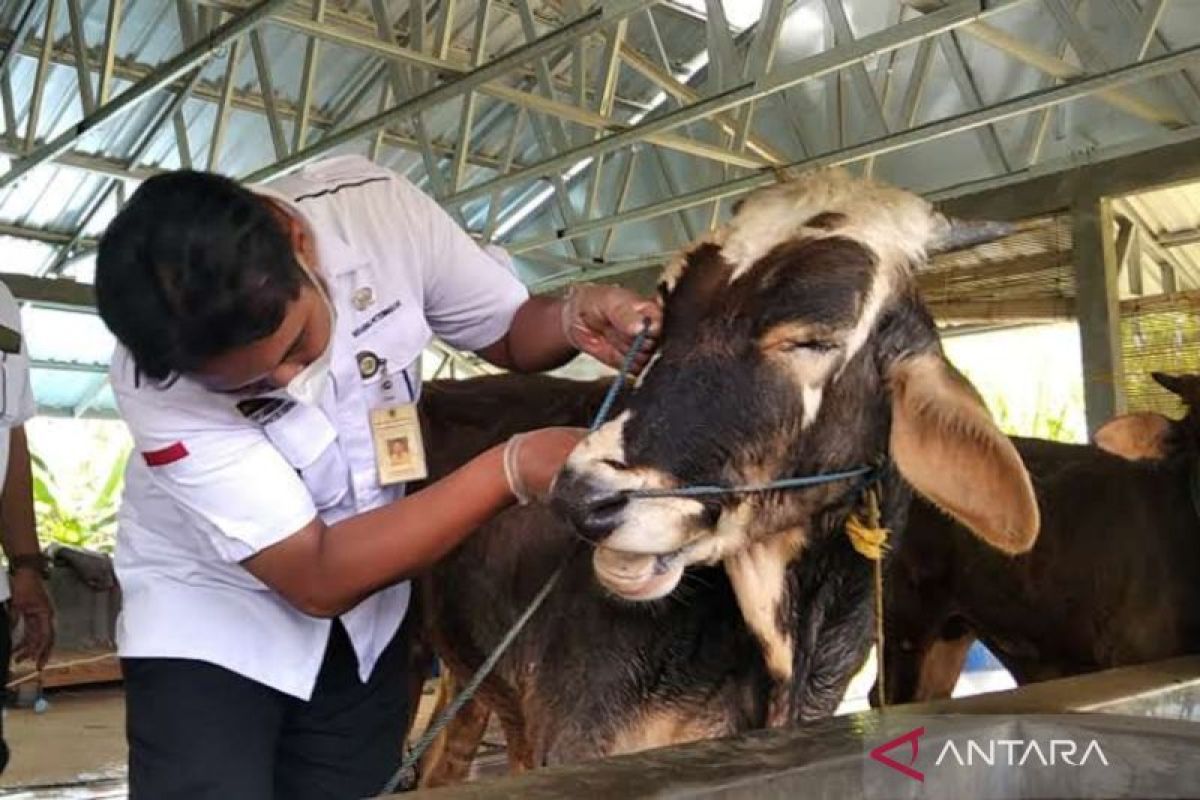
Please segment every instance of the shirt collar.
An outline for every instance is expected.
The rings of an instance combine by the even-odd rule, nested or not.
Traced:
[[[279,202],[306,223],[316,243],[318,259],[321,271],[331,278],[352,272],[368,263],[368,259],[349,242],[344,239],[339,231],[329,226],[320,226],[306,213],[302,207],[287,196],[269,187],[259,185],[246,187],[252,192]]]

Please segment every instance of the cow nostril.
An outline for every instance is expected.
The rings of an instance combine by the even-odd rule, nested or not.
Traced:
[[[592,542],[598,542],[612,533],[620,524],[628,498],[625,494],[599,482],[590,476],[575,469],[567,468],[559,477],[553,492],[552,505],[570,521],[580,535]]]
[[[620,524],[624,510],[628,504],[628,498],[623,494],[613,494],[594,499],[587,503],[575,521],[581,535],[592,541],[599,541],[610,535]]]

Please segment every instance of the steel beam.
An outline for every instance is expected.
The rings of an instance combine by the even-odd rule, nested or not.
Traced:
[[[795,162],[784,169],[802,170],[824,166],[845,165],[972,130],[978,127],[1054,106],[1093,94],[1099,90],[1127,84],[1172,71],[1200,58],[1200,45],[1194,45],[1168,54],[1087,78],[1074,83],[1029,93],[980,110],[963,113],[820,156]],[[776,178],[772,170],[757,173],[630,210],[607,218],[583,222],[574,228],[560,231],[551,236],[510,243],[509,252],[518,253],[616,225],[648,219],[722,198],[737,195],[774,182]]]
[[[335,133],[331,133],[315,144],[280,161],[250,173],[245,179],[249,181],[263,181],[291,171],[346,143],[432,108],[481,86],[510,71],[512,67],[551,53],[578,37],[601,29],[655,2],[655,0],[611,0],[545,36],[519,47],[479,68],[403,102],[394,107]]]
[[[548,159],[570,147],[561,118],[553,117],[544,120],[539,114],[531,114],[530,123],[539,148]],[[566,225],[573,225],[579,220],[565,183],[559,175],[548,176],[556,205]],[[554,82],[545,56],[540,56],[533,60],[536,77],[535,85],[545,99],[555,101]],[[537,35],[530,0],[516,0],[516,5],[523,34],[527,43],[535,42]],[[578,257],[588,256],[586,241],[574,240],[569,244]]]
[[[1101,425],[1124,411],[1124,382],[1120,330],[1120,304],[1117,285],[1117,270],[1111,202],[1100,198],[1082,198],[1072,212],[1072,237],[1074,256],[1077,315],[1079,319],[1086,413],[1089,433],[1094,433]]]
[[[715,94],[735,85],[739,80],[741,71],[736,49],[724,11],[723,0],[706,0],[705,28],[709,55],[707,94]]]
[[[877,135],[885,135],[890,131],[878,99],[864,64],[860,61],[848,67],[849,76],[861,106]],[[848,45],[855,39],[841,0],[825,0],[824,4],[834,35],[835,42],[840,45]]]
[[[312,101],[312,92],[320,57],[320,40],[315,37],[309,37],[306,46],[305,60],[302,71],[298,105],[299,114],[294,125],[292,151],[302,149],[306,142],[310,120]],[[313,21],[316,26],[323,27],[325,12],[326,0],[314,0]]]
[[[262,115],[265,114],[265,99],[260,95],[236,92],[232,102],[234,108]],[[138,82],[153,74],[156,69],[143,65],[132,65],[117,63],[114,68],[114,76],[133,82]],[[94,170],[90,167],[91,157],[82,153],[55,158],[56,162],[91,171],[97,171],[103,174],[112,174],[112,170],[99,161],[100,166]],[[198,83],[193,94],[197,101],[215,105],[220,101],[220,86],[209,82]],[[413,152],[420,152],[420,144],[415,140],[389,130],[384,137],[388,146]],[[495,169],[499,166],[500,158],[477,153],[468,156],[472,165]],[[73,54],[67,49],[57,46],[53,59],[54,64],[70,67],[74,66]],[[314,112],[311,125],[327,130],[338,126],[338,121]],[[294,120],[298,111],[291,103],[277,102],[277,109],[282,120]],[[455,147],[439,142],[431,142],[434,152],[443,157],[452,157]],[[20,55],[36,59],[40,48],[40,41],[25,46]],[[183,81],[177,79],[163,90],[173,92],[183,91]],[[11,155],[20,156],[25,154],[21,148],[7,150]],[[0,93],[5,89],[5,76],[0,74]],[[0,41],[5,36],[0,31]]]
[[[222,47],[262,22],[288,0],[264,0],[242,16],[231,20],[215,30],[208,36],[171,59],[144,80],[131,87],[109,103],[102,106],[66,131],[33,151],[25,158],[12,165],[7,173],[0,177],[0,190],[9,187],[36,167],[50,161],[67,150],[77,141],[93,129],[127,112],[141,103],[152,94],[210,58]]]
[[[38,0],[27,0],[26,4],[13,29],[13,36],[10,43],[0,54],[0,77],[6,76],[15,54],[20,51],[36,19],[35,12],[38,5]],[[10,129],[10,133],[14,132]]]
[[[1194,228],[1192,229],[1174,231],[1160,234],[1156,237],[1158,244],[1165,248],[1172,248],[1200,244],[1200,228]]]
[[[43,46],[38,61],[28,114],[26,121],[25,149],[31,149],[36,137],[40,114],[44,98],[44,91],[49,69],[58,7],[58,0],[49,0],[45,20],[45,30]],[[0,189],[4,186],[3,178],[0,178]]]
[[[654,84],[668,95],[683,104],[694,104],[702,98],[701,94],[686,84],[679,81],[666,70],[655,65],[627,44],[623,44],[620,53],[622,62]],[[759,137],[752,137],[747,139],[747,149],[771,163],[778,164],[786,163],[789,159],[786,154],[772,146]],[[737,121],[729,115],[719,114],[708,119],[724,133],[731,135],[736,133]]]
[[[87,49],[83,25],[83,16],[80,10],[79,0],[66,0],[68,9],[71,44],[75,53],[77,80],[81,104],[84,114],[92,113],[96,105],[96,99],[91,80],[91,72],[87,59]]]
[[[1160,21],[1167,4],[1166,0],[1147,0],[1144,6],[1131,43],[1131,49],[1126,60],[1139,61],[1145,57],[1153,41]]]
[[[619,188],[612,213],[620,213],[624,208],[632,183],[633,169],[641,150],[637,148],[630,148],[626,162],[619,180]],[[606,259],[616,230],[611,227],[605,234],[599,251],[597,255],[601,260]]]
[[[778,47],[780,30],[785,19],[786,0],[765,0],[759,23],[755,26],[753,38],[750,44],[742,75],[743,80],[758,80],[772,69]],[[749,144],[755,110],[755,101],[750,101],[741,108],[737,120],[737,129],[733,139],[733,150],[740,154]]]
[[[512,173],[477,185],[444,199],[447,204],[458,204],[481,197],[494,190],[508,188],[559,172],[584,159],[615,150],[645,138],[647,134],[663,132],[736,107],[750,100],[756,100],[808,80],[835,73],[870,56],[914,42],[971,21],[981,13],[977,2],[970,0],[924,16],[892,29],[860,38],[843,47],[839,47],[775,70],[758,81],[748,82],[691,105],[641,123],[626,130],[571,150]]]
[[[236,74],[240,63],[242,52],[242,40],[238,39],[229,44],[226,68],[221,94],[221,98],[214,121],[213,129],[210,139],[210,148],[208,162],[208,170],[212,172],[219,171],[221,149],[223,147],[230,109],[230,104],[235,87]]]
[[[492,84],[481,89],[480,93],[535,111],[550,113],[562,119],[603,132],[618,132],[633,129],[630,125],[616,121],[606,114],[549,99],[497,84]],[[645,141],[671,150],[717,162],[749,168],[763,167],[768,163],[761,157],[741,154],[727,148],[710,144],[673,133],[651,133],[644,137]]]
[[[67,279],[52,279],[37,277],[25,274],[6,273],[0,275],[0,282],[7,286],[16,299],[38,306],[74,311],[93,311],[95,307],[94,286]]]
[[[516,151],[527,116],[527,109],[519,108],[513,123],[500,171],[503,175],[511,170]],[[499,223],[499,211],[503,193],[497,192],[492,194],[489,200],[488,211],[483,233],[483,241],[491,241]]]
[[[12,88],[9,74],[5,71],[0,71],[0,104],[3,108],[6,136],[15,139],[19,133]],[[17,154],[23,153],[21,149]]]
[[[119,34],[124,0],[110,0],[106,18],[105,39],[103,51],[101,58],[101,65],[97,91],[99,104],[103,105],[109,102],[112,87],[116,50],[116,45]]]
[[[59,246],[68,243],[72,238],[72,233],[68,231],[62,231],[12,223],[0,223],[0,236],[5,236],[33,241],[41,242],[46,244]],[[96,239],[87,239],[87,244],[95,246]]]
[[[1073,80],[1087,74],[1083,68],[1065,60],[1061,54],[1055,55],[1047,53],[998,27],[985,22],[976,22],[959,29],[965,34],[1045,74],[1064,81]],[[1184,123],[1175,111],[1123,91],[1115,90],[1097,94],[1102,101],[1131,115],[1147,121],[1168,126],[1177,126]],[[915,0],[911,5],[922,11],[931,11],[941,7],[939,0]]]
[[[260,32],[256,30],[250,32],[250,41],[266,117],[271,135],[276,158],[285,158],[289,151],[275,99],[273,81],[270,64]]]
[[[978,109],[986,106],[968,65],[960,43],[954,32],[948,32],[939,38],[939,44],[961,97],[969,109]],[[1004,173],[1011,171],[1011,166],[1005,153],[999,136],[994,126],[988,125],[977,130],[980,146],[995,172]]]
[[[469,92],[463,97],[458,130],[459,138],[451,169],[451,191],[457,191],[465,181],[473,127],[476,96],[474,92]],[[486,59],[488,26],[490,21],[491,0],[480,0],[476,12],[473,40],[471,68],[480,68]]]
[[[57,275],[72,261],[91,253],[95,247],[86,248],[80,246],[86,229],[112,194],[122,189],[124,184],[120,179],[112,180],[93,197],[77,224],[76,229],[71,239],[61,247],[47,270],[48,274]],[[157,117],[146,129],[130,155],[129,160],[130,166],[136,166],[145,155],[151,145],[155,140],[158,132],[170,118],[178,118],[178,112],[190,94],[189,88],[164,103],[163,109]],[[196,68],[189,82],[192,88],[199,79],[201,68]]]
[[[897,126],[900,130],[911,128],[915,123],[916,119],[928,80],[933,62],[933,42],[929,38],[920,42],[915,56],[899,111],[897,115]]]

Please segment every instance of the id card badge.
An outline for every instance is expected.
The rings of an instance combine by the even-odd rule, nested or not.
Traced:
[[[414,402],[397,402],[391,378],[385,373],[383,380],[383,406],[370,410],[370,425],[376,458],[380,485],[388,485],[425,479],[428,474],[424,448],[417,408]]]

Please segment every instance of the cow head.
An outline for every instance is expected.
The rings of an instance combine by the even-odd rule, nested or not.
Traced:
[[[1177,396],[1183,402],[1186,412],[1183,418],[1175,420],[1155,412],[1134,412],[1115,417],[1099,428],[1093,438],[1097,447],[1130,460],[1158,460],[1182,453],[1194,453],[1200,450],[1200,375],[1174,375],[1155,372],[1150,375],[1156,383]]]
[[[852,480],[804,490],[697,498],[628,496],[629,491],[706,484],[733,486],[764,483],[782,477],[839,471],[889,458],[913,486],[989,542],[1011,553],[1029,548],[1039,521],[1028,477],[1012,444],[996,429],[975,391],[944,358],[934,324],[917,297],[912,271],[928,252],[958,230],[916,195],[833,171],[821,171],[759,191],[742,200],[728,223],[688,249],[666,267],[662,284],[664,318],[660,349],[640,379],[625,411],[579,444],[556,484],[555,501],[584,537],[598,545],[593,561],[597,576],[610,591],[632,600],[655,599],[673,591],[687,565],[718,562],[758,542],[776,541],[794,557],[816,536],[842,535],[817,523],[824,511],[852,504]]]

